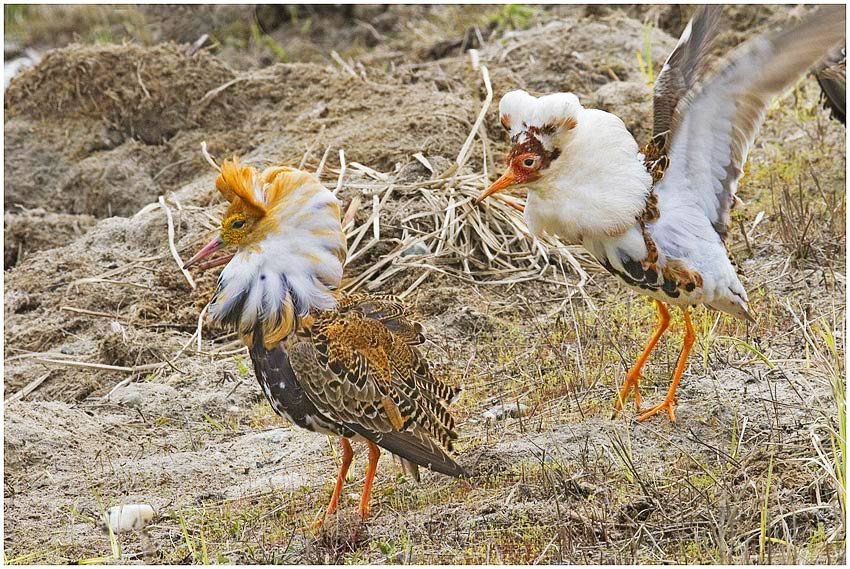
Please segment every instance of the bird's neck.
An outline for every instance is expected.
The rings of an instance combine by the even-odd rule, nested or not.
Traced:
[[[582,109],[577,118],[577,124],[561,142],[561,155],[551,166],[550,171],[531,187],[526,214],[531,230],[538,235],[542,232],[557,235],[567,242],[577,243],[585,238],[618,235],[632,227],[644,209],[652,184],[652,179],[645,167],[636,142],[621,120],[613,114],[593,109]]]
[[[308,247],[310,238],[291,229],[268,244],[269,250],[240,250],[221,273],[216,291],[209,308],[209,315],[213,320],[232,327],[238,331],[247,345],[254,346],[257,332],[262,333],[262,343],[269,350],[304,325],[314,311],[336,309],[337,301],[334,292],[341,282],[345,250],[344,240],[337,244],[337,249],[332,247],[334,240],[328,239],[328,247]]]

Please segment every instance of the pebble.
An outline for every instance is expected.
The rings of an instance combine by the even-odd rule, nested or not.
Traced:
[[[415,243],[401,252],[401,257],[416,256],[427,255],[431,253],[430,249],[426,244],[420,241]]]
[[[136,390],[126,390],[119,395],[118,401],[122,404],[128,407],[133,408],[139,408],[142,406],[143,400],[142,394]]]
[[[154,511],[153,507],[147,504],[126,504],[126,505],[110,507],[106,512],[104,516],[105,523],[111,528],[113,532],[118,533],[141,529],[149,523],[154,517]]]
[[[521,403],[510,403],[512,404],[501,405],[497,405],[486,411],[481,415],[489,421],[503,420],[507,418],[515,418],[525,416],[529,413],[529,407]]]

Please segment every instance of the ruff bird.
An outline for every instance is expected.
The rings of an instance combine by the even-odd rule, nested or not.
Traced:
[[[823,60],[815,69],[814,74],[821,88],[824,107],[830,109],[833,117],[845,125],[846,103],[846,47],[842,47]]]
[[[668,304],[682,308],[685,328],[684,341],[665,400],[639,414],[638,420],[645,420],[664,410],[675,421],[674,400],[695,336],[688,309],[699,304],[754,323],[746,292],[724,246],[736,189],[749,150],[771,101],[845,38],[845,7],[824,6],[787,29],[750,39],[710,72],[705,72],[707,56],[719,25],[720,7],[702,8],[687,26],[654,84],[654,135],[642,150],[617,115],[583,107],[572,92],[535,97],[523,91],[511,91],[500,100],[500,120],[512,140],[505,173],[476,199],[476,203],[513,185],[529,189],[524,216],[533,235],[553,234],[568,242],[583,245],[605,268],[632,289],[656,300],[658,325],[639,358],[626,375],[616,403],[615,416],[632,390],[640,412],[639,380],[644,363],[669,324]]]
[[[227,262],[207,311],[212,320],[236,329],[249,350],[258,382],[275,412],[303,429],[341,438],[342,463],[330,502],[316,526],[335,511],[354,452],[349,441],[366,442],[369,459],[359,509],[362,518],[367,519],[371,492],[381,447],[401,458],[408,471],[418,478],[417,465],[454,477],[467,474],[448,453],[456,436],[454,421],[448,409],[460,391],[435,377],[417,346],[424,342],[422,328],[402,301],[392,296],[338,293],[346,254],[346,239],[341,227],[339,202],[312,174],[285,167],[270,167],[260,172],[233,159],[224,161],[214,185],[230,204],[224,215],[219,234],[184,265],[190,267],[226,247],[236,248],[232,255],[205,263],[206,268]]]

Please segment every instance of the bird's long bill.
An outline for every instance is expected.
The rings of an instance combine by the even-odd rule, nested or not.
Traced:
[[[491,195],[518,183],[518,177],[510,166],[502,176],[491,185],[474,200],[474,205],[479,205],[484,200]]]
[[[203,259],[220,250],[226,245],[220,237],[217,237],[205,246],[199,251],[188,261],[183,266],[184,269],[196,264]]]

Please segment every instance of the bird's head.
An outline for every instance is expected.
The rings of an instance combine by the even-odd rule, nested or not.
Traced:
[[[500,118],[502,126],[510,133],[511,147],[506,159],[507,168],[504,174],[486,190],[476,198],[475,203],[479,203],[491,195],[512,186],[530,185],[543,180],[552,172],[552,165],[561,155],[565,140],[577,123],[577,116],[582,107],[577,97],[571,93],[560,93],[537,97],[531,96],[527,92],[518,90],[507,93],[500,101]]]
[[[260,327],[266,347],[273,346],[294,330],[299,320],[313,309],[323,310],[335,308],[336,300],[332,292],[340,285],[346,253],[346,239],[341,227],[339,203],[314,175],[288,167],[271,167],[259,172],[253,167],[243,166],[235,159],[223,161],[215,186],[230,204],[223,217],[218,235],[185,264],[184,268],[197,264],[219,250],[235,247],[235,253],[219,261],[205,262],[204,268],[228,262],[219,279],[218,286],[209,308],[209,315],[213,320],[235,326],[248,343],[252,342],[254,332]]]

